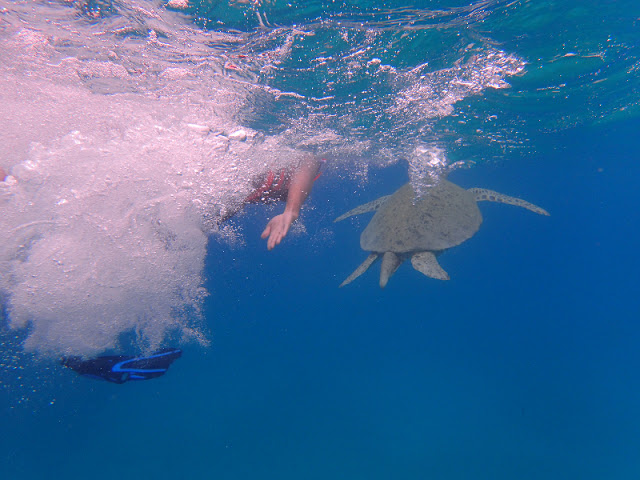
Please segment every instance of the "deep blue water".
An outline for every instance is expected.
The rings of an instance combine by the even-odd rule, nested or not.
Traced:
[[[292,235],[270,253],[258,236],[273,208],[252,206],[232,222],[242,229],[246,244],[238,247],[212,238],[206,261],[208,297],[204,314],[213,344],[208,348],[189,346],[164,377],[136,384],[113,385],[82,378],[51,363],[12,364],[0,394],[0,478],[128,479],[208,478],[231,479],[563,479],[635,479],[640,477],[640,358],[638,220],[640,165],[640,121],[632,115],[593,125],[589,122],[535,129],[543,120],[523,124],[534,141],[529,151],[453,172],[449,179],[465,187],[485,187],[530,200],[551,212],[548,218],[502,204],[480,203],[485,222],[476,236],[438,258],[452,278],[447,283],[427,278],[403,264],[384,290],[379,289],[377,265],[344,289],[337,286],[366,256],[357,242],[366,217],[333,224],[332,219],[356,205],[391,192],[408,180],[404,161],[387,168],[372,167],[365,189],[341,167],[327,169],[317,182],[302,219],[309,234]],[[521,101],[531,109],[524,117],[549,110],[550,99]],[[525,75],[514,82],[522,87],[528,81]],[[578,105],[561,104],[569,112]],[[589,117],[582,109],[575,118]]]
[[[0,439],[4,478],[324,478],[520,478],[633,479],[640,473],[636,447],[640,441],[639,326],[637,227],[635,208],[638,204],[638,121],[555,134],[540,157],[456,173],[454,180],[465,186],[480,185],[529,198],[552,212],[547,219],[504,205],[480,204],[486,220],[475,238],[441,256],[441,263],[453,278],[448,283],[427,279],[404,265],[382,291],[377,286],[377,273],[370,272],[342,290],[336,286],[362,258],[354,225],[327,223],[343,205],[332,199],[355,186],[334,178],[325,178],[314,193],[305,221],[309,228],[331,228],[335,233],[328,243],[309,246],[303,236],[290,238],[283,247],[268,254],[257,238],[264,215],[257,209],[239,219],[246,227],[247,246],[236,249],[212,244],[207,268],[224,272],[210,280],[213,345],[209,350],[187,349],[165,377],[142,384],[102,384],[53,368],[41,401],[2,410],[4,432]],[[374,195],[388,189],[382,184],[402,182],[402,168],[376,173]]]

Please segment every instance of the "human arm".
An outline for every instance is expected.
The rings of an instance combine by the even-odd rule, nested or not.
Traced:
[[[287,234],[293,222],[298,218],[302,205],[311,191],[312,187],[320,166],[321,162],[314,157],[310,155],[302,159],[299,166],[294,173],[289,188],[284,213],[276,216],[269,221],[261,236],[262,239],[267,239],[267,248],[271,250],[282,241]]]

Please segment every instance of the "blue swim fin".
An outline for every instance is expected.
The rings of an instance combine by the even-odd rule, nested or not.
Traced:
[[[103,356],[92,359],[84,360],[80,357],[66,357],[61,360],[61,364],[75,371],[81,375],[120,384],[130,380],[146,380],[158,377],[165,374],[172,362],[181,356],[181,350],[177,349],[165,348],[145,357],[123,356]]]

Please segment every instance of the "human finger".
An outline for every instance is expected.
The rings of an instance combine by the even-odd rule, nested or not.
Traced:
[[[278,230],[274,230],[272,234],[270,236],[268,242],[268,249],[271,250],[277,245],[279,244],[282,238],[281,232],[279,228]]]

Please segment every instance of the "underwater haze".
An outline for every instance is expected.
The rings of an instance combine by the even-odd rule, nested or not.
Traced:
[[[640,166],[640,7],[637,1],[425,1],[408,5],[394,1],[294,1],[0,0],[0,167],[7,175],[0,187],[0,477],[10,479],[258,478],[265,479],[637,479],[640,475],[640,359],[638,221]],[[419,195],[429,191],[424,179],[445,178],[465,188],[482,187],[524,199],[548,210],[549,218],[509,205],[480,202],[484,221],[475,237],[437,256],[450,281],[428,278],[404,263],[381,290],[379,262],[345,288],[337,287],[368,256],[358,241],[372,213],[332,223],[342,213],[412,183]],[[283,210],[283,204],[249,205],[228,220],[267,172],[293,167],[308,153],[326,160],[300,217],[285,240],[271,252],[259,237],[269,219]],[[118,385],[80,376],[58,364],[62,355],[143,354],[162,347],[181,347],[183,354],[160,379]]]

